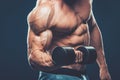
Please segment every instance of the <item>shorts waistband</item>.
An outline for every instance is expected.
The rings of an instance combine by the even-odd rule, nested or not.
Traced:
[[[55,70],[50,72],[50,73],[55,74],[60,74],[67,75],[80,77],[82,75],[81,72],[76,70],[64,68],[62,68]]]

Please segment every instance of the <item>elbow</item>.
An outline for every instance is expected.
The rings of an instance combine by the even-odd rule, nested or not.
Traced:
[[[38,70],[37,67],[37,65],[33,58],[32,59],[31,55],[29,55],[28,60],[29,66],[34,70]]]
[[[39,61],[38,63],[38,59],[37,61],[34,57],[33,58],[31,54],[28,58],[28,60],[30,67],[34,70],[46,72],[52,72],[50,71],[54,70],[53,66],[49,66],[44,64],[41,64]]]

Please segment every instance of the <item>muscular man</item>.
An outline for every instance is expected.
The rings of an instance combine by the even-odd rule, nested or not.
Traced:
[[[78,46],[93,46],[96,50],[97,54],[97,58],[96,60],[99,66],[100,70],[99,69],[100,75],[100,79],[103,80],[111,80],[110,74],[109,74],[107,66],[105,59],[103,45],[102,38],[99,27],[98,26],[94,17],[92,9],[92,0],[37,0],[37,3],[34,9],[29,13],[28,18],[28,59],[32,67],[40,71],[40,73],[39,80],[67,80],[65,79],[72,80],[87,80],[86,76],[85,75],[85,64],[81,64],[80,61],[82,61],[82,52],[77,50]],[[76,57],[75,62],[71,64],[67,65],[55,65],[53,60],[52,57],[52,50],[57,46],[66,46],[73,47]]]

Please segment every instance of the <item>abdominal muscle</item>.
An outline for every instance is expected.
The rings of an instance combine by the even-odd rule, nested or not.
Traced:
[[[57,46],[65,46],[74,47],[75,49],[80,46],[88,46],[89,44],[90,39],[88,31],[88,27],[84,25],[85,26],[79,26],[72,34],[68,35],[65,34],[65,37],[64,34],[60,35],[59,34],[58,32],[58,36],[56,33],[56,37],[53,32],[53,39],[50,46],[49,45],[50,48],[49,49],[51,53],[52,49],[56,47]],[[81,64],[76,63],[74,64],[69,65],[60,67],[63,68],[73,69],[79,71],[84,71],[85,65],[81,65]]]

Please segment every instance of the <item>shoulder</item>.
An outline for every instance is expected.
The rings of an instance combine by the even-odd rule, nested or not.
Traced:
[[[30,13],[28,14],[27,19],[29,22],[32,22],[38,18],[41,18],[39,19],[43,18],[47,18],[52,10],[52,4],[49,2],[41,2],[43,1],[39,2],[39,4],[37,1],[36,5]],[[41,0],[37,0],[39,1]]]
[[[39,32],[44,30],[47,29],[51,16],[52,13],[53,15],[52,10],[52,4],[49,2],[42,2],[38,4],[34,7],[36,8],[33,8],[33,9],[28,15],[27,19],[28,23],[32,30],[33,29],[35,31],[39,31]]]
[[[93,0],[89,0],[92,5]]]

